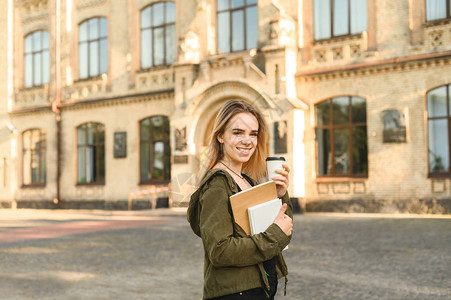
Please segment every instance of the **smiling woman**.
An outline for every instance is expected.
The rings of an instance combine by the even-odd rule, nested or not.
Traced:
[[[249,236],[245,232],[234,220],[231,211],[229,197],[237,192],[251,188],[265,177],[265,161],[268,152],[266,148],[268,135],[267,126],[262,116],[255,108],[243,101],[235,100],[226,103],[220,110],[215,120],[208,147],[208,161],[198,189],[191,197],[188,212],[188,220],[195,234],[202,238],[205,252],[204,269],[204,299],[274,299],[277,289],[278,279],[288,275],[288,270],[281,252],[290,241],[292,229],[292,206],[287,192],[289,168],[284,164],[285,170],[277,170],[278,175],[272,178],[277,185],[277,193],[284,204],[274,223],[267,228],[265,232]]]

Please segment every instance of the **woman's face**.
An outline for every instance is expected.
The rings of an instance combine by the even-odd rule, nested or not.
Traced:
[[[219,142],[223,143],[224,155],[224,159],[227,161],[232,161],[236,163],[244,163],[248,161],[255,151],[257,144],[259,125],[257,120],[251,113],[240,113],[231,118],[227,126],[226,126],[224,134],[218,138]]]

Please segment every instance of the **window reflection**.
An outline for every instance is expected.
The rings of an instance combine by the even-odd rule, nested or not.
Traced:
[[[22,133],[22,177],[23,185],[44,185],[46,182],[46,135],[44,130],[38,129],[32,129],[26,131]]]
[[[358,97],[343,96],[326,100],[315,105],[316,115],[316,122],[317,158],[318,176],[367,176],[368,172],[368,163],[366,123],[366,100]]]
[[[171,2],[160,2],[149,6],[142,10],[140,16],[141,35],[140,39],[141,55],[141,68],[148,68],[161,65],[170,65],[175,61],[176,51],[175,15],[175,4]]]
[[[145,183],[164,182],[170,180],[170,160],[171,154],[170,150],[169,137],[170,127],[168,118],[164,116],[155,116],[144,119],[140,123],[140,179],[141,183]]]
[[[227,53],[257,48],[258,36],[258,22],[257,1],[253,0],[217,0],[217,37],[218,53]]]
[[[36,86],[38,86],[49,83],[50,75],[49,46],[49,39],[47,31],[37,31],[25,37],[24,60],[24,85],[26,88]]]
[[[106,18],[93,18],[83,22],[79,26],[79,78],[84,79],[101,75],[107,73],[108,56],[107,41],[107,22]]]
[[[101,184],[105,183],[105,132],[104,125],[97,123],[85,123],[77,128],[77,183],[82,184]]]

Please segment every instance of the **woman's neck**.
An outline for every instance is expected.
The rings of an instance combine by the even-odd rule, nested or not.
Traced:
[[[237,174],[241,174],[242,170],[242,165],[244,165],[240,162],[235,162],[231,160],[223,159],[219,161],[223,163],[226,165],[226,166],[232,170]]]

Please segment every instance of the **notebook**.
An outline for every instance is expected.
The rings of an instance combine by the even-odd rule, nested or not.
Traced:
[[[246,233],[247,235],[251,234],[249,223],[249,219],[247,210],[248,208],[277,198],[277,194],[276,185],[274,181],[269,181],[258,185],[230,196],[230,201],[235,221]]]
[[[282,201],[278,197],[277,199],[271,200],[258,205],[254,206],[248,208],[248,212],[251,234],[254,235],[263,232],[273,223],[279,213],[282,206]]]

